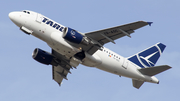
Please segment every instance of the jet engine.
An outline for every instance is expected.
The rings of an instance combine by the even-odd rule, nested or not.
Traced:
[[[89,39],[85,36],[75,30],[68,27],[67,26],[64,30],[63,34],[63,38],[69,41],[77,44],[81,44],[88,45],[90,43],[90,39]]]
[[[49,53],[45,51],[38,48],[37,48],[33,51],[32,55],[33,59],[34,59],[39,62],[43,64],[49,65],[50,63],[51,65],[54,57]]]

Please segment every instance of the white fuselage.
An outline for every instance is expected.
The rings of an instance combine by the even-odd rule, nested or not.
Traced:
[[[28,11],[30,14],[23,12],[11,12],[9,15],[10,18],[17,26],[21,27],[23,26],[27,28],[32,31],[32,35],[46,42],[49,46],[60,54],[61,54],[67,57],[65,58],[70,58],[76,54],[76,53],[81,51],[80,49],[75,47],[71,45],[62,37],[63,33],[64,26],[36,12]],[[88,55],[90,54],[86,53],[85,52],[86,56],[82,61],[82,64],[86,66],[93,67],[121,76],[123,76],[131,78],[136,80],[140,80],[148,82],[157,83],[158,81],[153,75],[152,77],[141,74],[138,70],[140,67],[123,57],[108,49],[104,47],[102,50],[100,50],[96,51],[93,55]]]

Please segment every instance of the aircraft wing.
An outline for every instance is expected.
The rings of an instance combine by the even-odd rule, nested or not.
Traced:
[[[106,43],[111,42],[116,43],[113,41],[124,36],[129,36],[130,38],[130,34],[134,32],[134,30],[135,30],[147,25],[151,25],[152,23],[153,22],[138,21],[136,22],[135,22],[119,26],[105,29],[97,31],[86,33],[85,34],[85,35],[98,42],[102,45],[104,45]]]
[[[52,49],[52,54],[58,59],[54,60],[57,62],[55,63],[59,63],[55,66],[52,66],[52,75],[54,80],[60,85],[61,85],[62,80],[65,79],[67,80],[67,74],[70,73],[71,73],[70,70],[72,68],[68,61],[69,60],[65,60],[67,59],[61,55],[57,52],[53,50]]]
[[[52,66],[52,70],[53,78],[60,86],[61,84],[61,83],[64,77],[66,79],[68,78],[66,77],[68,73],[64,71],[62,67],[58,66]],[[61,74],[60,75],[60,73],[61,73]]]

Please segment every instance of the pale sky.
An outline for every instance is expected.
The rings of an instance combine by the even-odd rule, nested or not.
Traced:
[[[1,49],[0,56],[1,65],[0,70],[0,101],[162,101],[179,100],[180,98],[179,94],[180,84],[180,36],[179,32],[180,26],[180,1],[178,0],[99,0],[32,0],[28,1],[22,0],[0,0],[0,29],[1,33],[0,42]],[[126,37],[121,38],[115,41],[117,44],[109,43],[104,46],[127,58],[128,57],[142,50],[159,42],[161,42],[167,46],[156,65],[162,65],[166,64],[173,67],[169,70],[155,76],[160,80],[160,84],[144,83],[140,89],[137,89],[132,86],[132,80],[128,78],[119,76],[93,68],[80,65],[75,69],[71,70],[72,74],[67,75],[68,81],[64,79],[61,88],[52,78],[52,69],[50,65],[48,66],[36,62],[32,57],[32,53],[35,48],[40,48],[46,51],[50,52],[51,48],[44,42],[32,36],[27,35],[19,30],[20,29],[11,22],[8,16],[9,12],[15,11],[19,11],[23,10],[31,10],[42,14],[52,19],[61,24],[72,28],[83,33],[121,25],[141,20],[153,22],[151,27],[147,26],[137,30],[132,34],[132,38]]]

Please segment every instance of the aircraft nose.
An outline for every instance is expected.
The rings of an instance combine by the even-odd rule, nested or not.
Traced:
[[[21,13],[19,12],[10,12],[8,16],[9,16],[10,20],[15,24],[20,27],[22,23]]]
[[[9,18],[13,21],[15,16],[15,13],[14,12],[10,12],[9,14]]]

